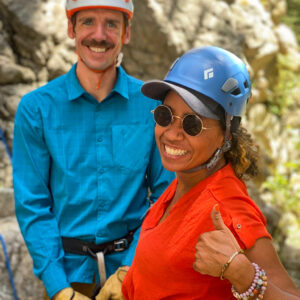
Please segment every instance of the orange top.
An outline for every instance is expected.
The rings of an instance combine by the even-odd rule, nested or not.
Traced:
[[[258,238],[265,237],[272,238],[266,229],[266,221],[256,204],[249,198],[245,184],[236,177],[232,168],[229,164],[204,180],[200,182],[182,197],[178,201],[171,209],[168,217],[158,225],[168,204],[172,200],[177,186],[176,178],[149,211],[142,226],[140,237],[132,265],[124,280],[122,289],[125,299],[135,300],[180,299],[186,299],[224,300],[235,299],[231,292],[231,285],[229,281],[198,273],[193,268],[196,243],[200,234],[209,231],[215,230],[210,215],[213,206],[218,203],[224,221],[235,236],[243,249],[252,247]]]

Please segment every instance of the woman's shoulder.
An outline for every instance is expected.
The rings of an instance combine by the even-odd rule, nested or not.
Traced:
[[[263,237],[271,238],[266,228],[266,219],[257,204],[251,198],[248,193],[246,184],[229,171],[225,176],[209,187],[208,191],[211,195],[215,203],[219,204],[221,213],[225,224],[233,233],[243,248],[249,248],[254,245],[257,239]]]

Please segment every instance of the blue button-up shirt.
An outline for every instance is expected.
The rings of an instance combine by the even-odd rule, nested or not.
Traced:
[[[46,85],[24,96],[21,100],[16,113],[13,146],[13,171],[16,213],[21,230],[33,260],[35,274],[42,279],[50,297],[71,282],[93,282],[93,276],[98,274],[96,261],[89,257],[65,253],[62,248],[61,237],[73,237],[98,244],[117,239],[124,236],[131,230],[140,226],[144,215],[149,206],[148,194],[150,189],[152,201],[155,201],[175,176],[163,169],[154,138],[154,122],[150,112],[158,103],[142,95],[140,89],[142,82],[126,74],[122,67],[118,68],[118,75],[116,83],[110,94],[100,103],[83,89],[76,76],[76,64],[68,73],[50,82]],[[139,232],[137,231],[129,249],[123,252],[115,253],[106,256],[106,267],[109,276],[120,265],[130,265],[134,254]]]

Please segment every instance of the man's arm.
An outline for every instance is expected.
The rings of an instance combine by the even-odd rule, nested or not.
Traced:
[[[44,138],[41,119],[38,110],[26,96],[20,102],[15,118],[14,136],[13,145],[13,178],[15,198],[15,206],[17,219],[26,244],[33,260],[34,270],[35,275],[43,281],[49,295],[51,297],[60,290],[69,286],[64,270],[63,263],[63,251],[57,222],[52,211],[52,197],[49,188],[49,178],[51,159]]]
[[[175,178],[175,173],[167,171],[162,165],[160,155],[158,150],[156,144],[154,137],[153,136],[153,141],[151,155],[149,164],[147,170],[147,184],[149,188],[150,198],[151,203],[154,203],[160,196],[168,186]],[[123,261],[123,265],[130,266],[132,262],[134,256],[140,233],[140,227],[134,234],[132,243],[129,248],[128,254]],[[141,217],[141,221],[144,219],[145,215]]]

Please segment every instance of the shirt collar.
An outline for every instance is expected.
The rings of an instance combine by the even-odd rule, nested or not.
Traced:
[[[76,75],[76,70],[77,62],[76,65],[75,63],[67,74],[67,80],[66,84],[68,93],[68,100],[73,101],[71,100],[75,100],[85,93],[85,91],[81,85]]]
[[[81,85],[76,75],[76,70],[77,62],[76,65],[75,63],[67,74],[67,82],[68,100],[71,101],[76,99],[86,92]],[[117,80],[113,89],[112,92],[115,92],[121,95],[124,99],[129,99],[128,88],[128,76],[124,69],[121,66],[117,68]]]
[[[115,92],[119,94],[124,98],[128,100],[129,99],[128,86],[128,76],[124,69],[121,66],[117,68],[117,80],[113,89],[112,92]]]

